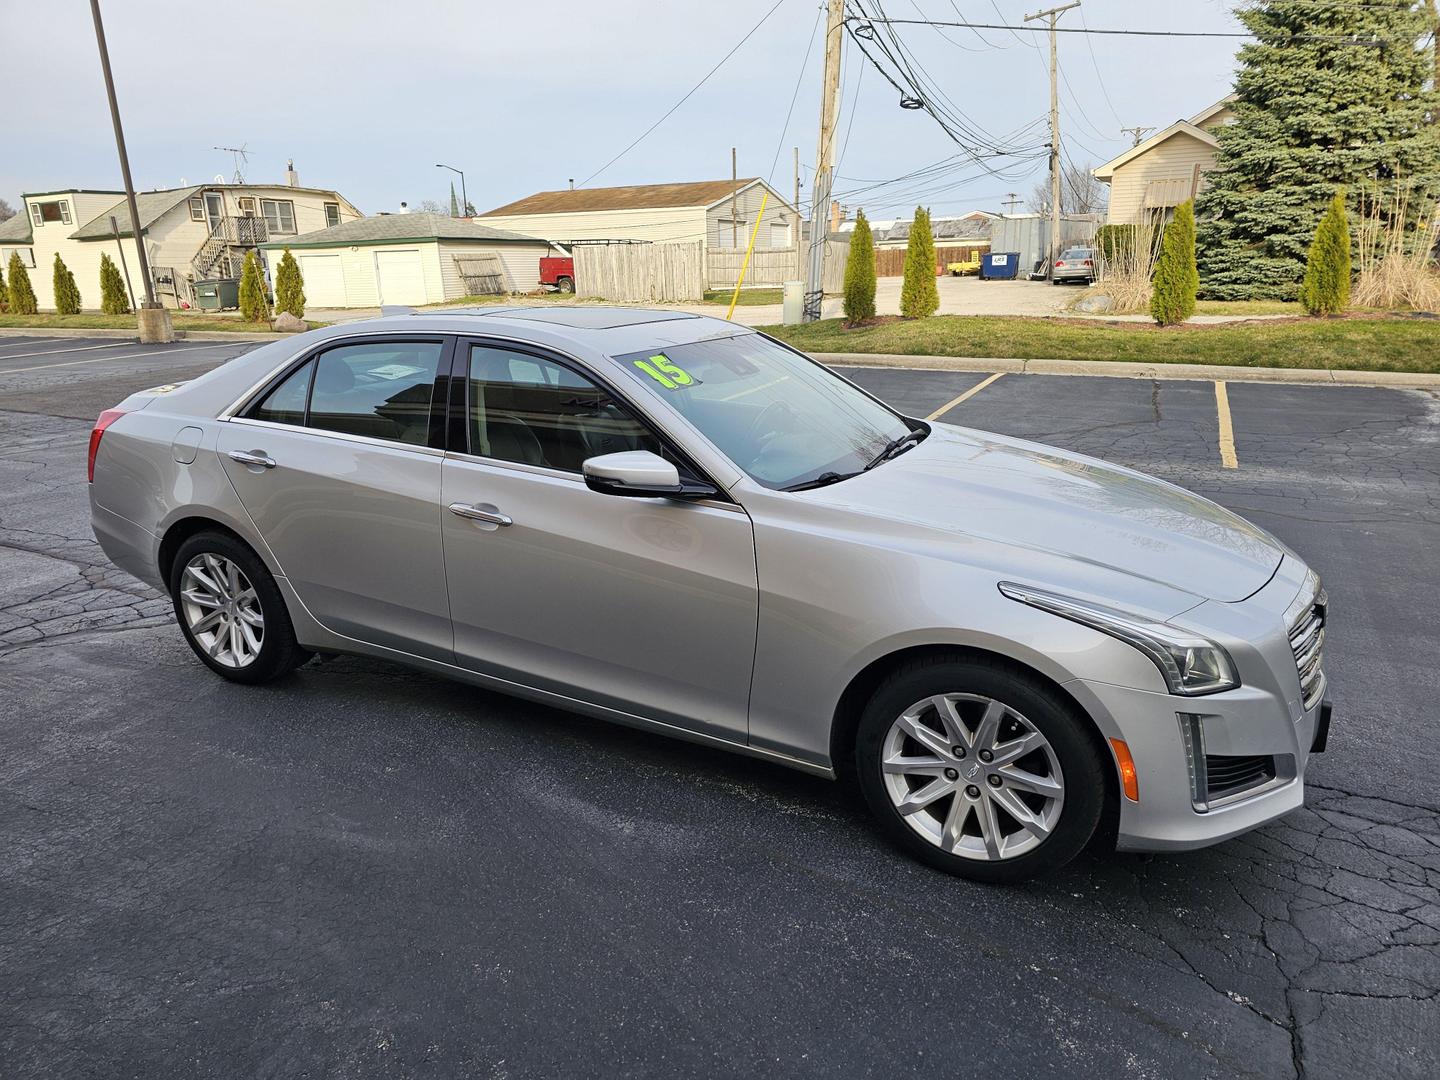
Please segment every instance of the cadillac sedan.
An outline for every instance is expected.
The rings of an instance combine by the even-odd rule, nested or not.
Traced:
[[[324,329],[262,347],[191,382],[140,392],[99,416],[88,447],[94,533],[113,562],[171,595],[179,628],[203,665],[241,685],[278,679],[317,653],[376,656],[586,714],[856,782],[886,836],[924,861],[965,878],[1010,882],[1061,866],[1095,838],[1128,850],[1181,850],[1219,842],[1301,806],[1307,757],[1324,747],[1329,720],[1321,658],[1328,605],[1316,574],[1269,534],[1203,498],[1126,468],[1020,440],[903,416],[822,365],[764,335],[719,320],[675,312],[550,306],[400,315]]]

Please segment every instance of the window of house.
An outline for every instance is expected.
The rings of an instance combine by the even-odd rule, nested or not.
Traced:
[[[790,246],[790,228],[788,222],[772,222],[770,226],[770,246],[776,248],[782,248]]]
[[[719,219],[718,224],[718,247],[722,249],[733,249],[745,246],[748,242],[747,226],[745,220]]]
[[[12,255],[19,255],[22,265],[31,268],[36,266],[33,249],[28,247],[19,247],[15,248],[0,248],[0,268],[7,266]]]
[[[276,200],[260,199],[261,213],[265,220],[268,231],[273,234],[292,234],[296,233],[293,201],[286,200]]]
[[[35,226],[42,226],[47,223],[57,223],[68,225],[72,223],[69,201],[63,199],[31,203],[31,209],[32,221]]]
[[[340,208],[338,203],[332,202],[326,202],[324,206],[327,227],[334,227],[340,225]]]
[[[240,197],[238,200],[238,206],[242,215],[250,216],[254,216],[256,212],[256,199],[253,197]]]
[[[197,196],[189,199],[189,210],[191,221],[202,222],[206,220],[204,201],[201,197]]]

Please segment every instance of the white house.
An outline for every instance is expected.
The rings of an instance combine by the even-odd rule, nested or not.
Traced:
[[[334,191],[283,184],[211,184],[136,193],[141,231],[159,299],[169,307],[193,302],[193,282],[209,278],[238,276],[244,254],[271,240],[353,220],[361,216],[355,206]],[[53,309],[53,261],[57,253],[73,273],[86,310],[100,307],[99,265],[102,252],[128,270],[137,301],[144,297],[129,210],[122,191],[69,189],[59,191],[23,194],[18,215],[0,225],[0,258],[7,267],[12,252],[18,252],[28,269],[40,309]]]
[[[407,213],[374,216],[263,245],[273,268],[283,249],[290,249],[301,269],[307,305],[310,309],[432,304],[473,294],[534,291],[539,285],[539,258],[557,252],[545,240],[433,213]]]
[[[1164,215],[1203,190],[1203,175],[1215,166],[1219,145],[1215,133],[1221,127],[1235,121],[1233,94],[1187,119],[1178,121],[1094,170],[1094,175],[1110,186],[1107,222],[1113,224],[1135,224],[1146,214]]]

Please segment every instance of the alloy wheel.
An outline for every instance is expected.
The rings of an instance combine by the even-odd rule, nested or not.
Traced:
[[[1064,778],[1054,749],[1039,729],[1014,708],[984,695],[949,693],[928,697],[909,707],[893,722],[883,742],[881,769],[893,806],[909,827],[931,844],[954,856],[984,861],[999,861],[1021,856],[1047,839],[1057,826],[1064,804]]]
[[[210,658],[222,666],[237,669],[250,665],[260,653],[264,638],[264,617],[255,588],[237,564],[224,556],[203,551],[187,563],[181,578],[181,608],[190,633]]]

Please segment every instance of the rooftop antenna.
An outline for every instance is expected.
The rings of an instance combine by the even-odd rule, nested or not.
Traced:
[[[231,153],[234,167],[233,183],[238,185],[245,183],[244,172],[248,165],[248,142],[238,147],[214,146],[212,149]]]

